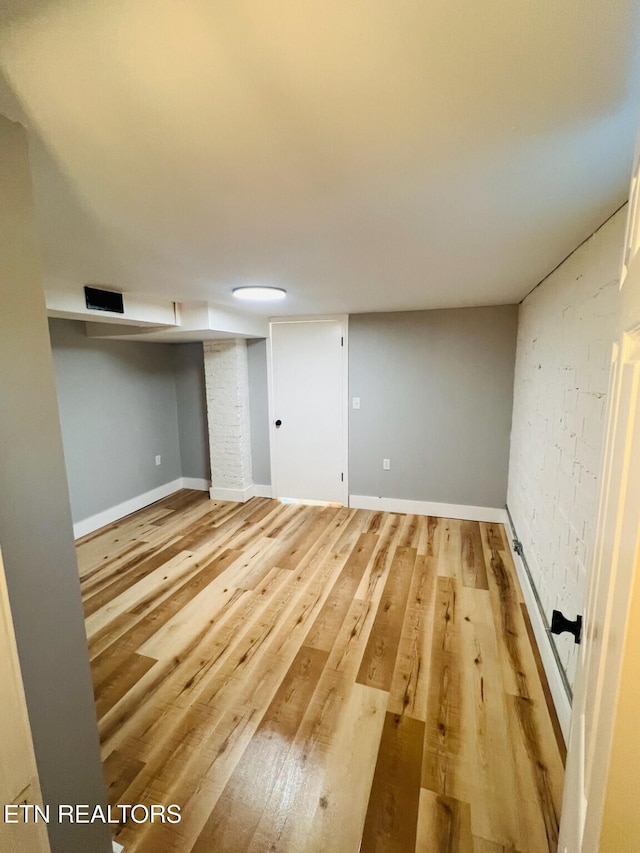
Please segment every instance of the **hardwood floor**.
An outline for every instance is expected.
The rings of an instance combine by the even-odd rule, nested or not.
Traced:
[[[519,588],[502,525],[328,507],[299,506],[256,498],[243,505],[212,502],[200,492],[183,491],[78,542],[78,557],[104,765],[111,803],[180,805],[181,823],[127,823],[113,828],[126,853],[227,853],[279,851],[331,853],[388,852],[538,853],[556,850],[563,772],[562,745],[547,706]]]

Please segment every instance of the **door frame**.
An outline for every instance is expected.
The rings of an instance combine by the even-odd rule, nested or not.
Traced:
[[[11,741],[11,749],[6,753],[0,787],[4,806],[17,806],[25,804],[45,811],[35,755],[32,735],[15,635],[13,617],[10,603],[2,554],[0,549],[0,653],[2,657],[1,673],[5,692],[0,710],[0,734]],[[30,819],[24,819],[22,815],[13,812],[13,819],[3,823],[6,840],[10,848],[18,853],[50,853],[50,844],[44,819],[35,817],[33,810]]]
[[[267,375],[269,426],[269,441],[272,496],[278,498],[277,475],[274,456],[274,448],[275,430],[273,361],[272,344],[272,329],[274,325],[329,322],[338,322],[342,324],[342,335],[344,340],[342,358],[342,377],[343,389],[341,407],[341,446],[343,477],[341,494],[343,506],[349,507],[349,431],[349,406],[348,345],[349,315],[345,314],[323,315],[278,316],[269,318],[269,337],[267,341]]]
[[[584,615],[584,640],[580,648],[569,741],[558,851],[565,853],[620,850],[621,833],[628,837],[630,815],[636,815],[636,770],[640,756],[640,745],[636,731],[638,680],[636,658],[639,638],[640,566],[640,492],[637,487],[640,464],[640,235],[639,150],[635,160],[620,281],[619,322],[613,348],[604,454],[601,466],[599,506],[595,542],[589,564],[589,578]],[[592,711],[588,730],[586,708]],[[639,821],[631,822],[637,836]]]

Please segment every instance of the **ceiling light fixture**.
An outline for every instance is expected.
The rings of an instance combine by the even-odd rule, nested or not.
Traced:
[[[266,286],[242,286],[234,288],[232,292],[234,297],[241,300],[262,301],[275,301],[283,299],[286,295],[286,291],[282,288]]]

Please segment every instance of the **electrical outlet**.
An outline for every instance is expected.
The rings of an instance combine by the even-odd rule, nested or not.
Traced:
[[[383,469],[386,470],[390,470],[390,459],[383,459]]]
[[[360,398],[358,397],[353,397],[353,399],[352,406],[354,410],[360,409]]]
[[[155,458],[155,464],[156,466],[160,466],[162,461],[162,459],[161,455],[156,455]]]

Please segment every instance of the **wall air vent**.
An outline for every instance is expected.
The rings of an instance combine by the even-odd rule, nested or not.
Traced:
[[[86,305],[88,309],[98,310],[113,313],[124,314],[123,295],[118,292],[104,290],[93,287],[85,286],[84,289]]]

